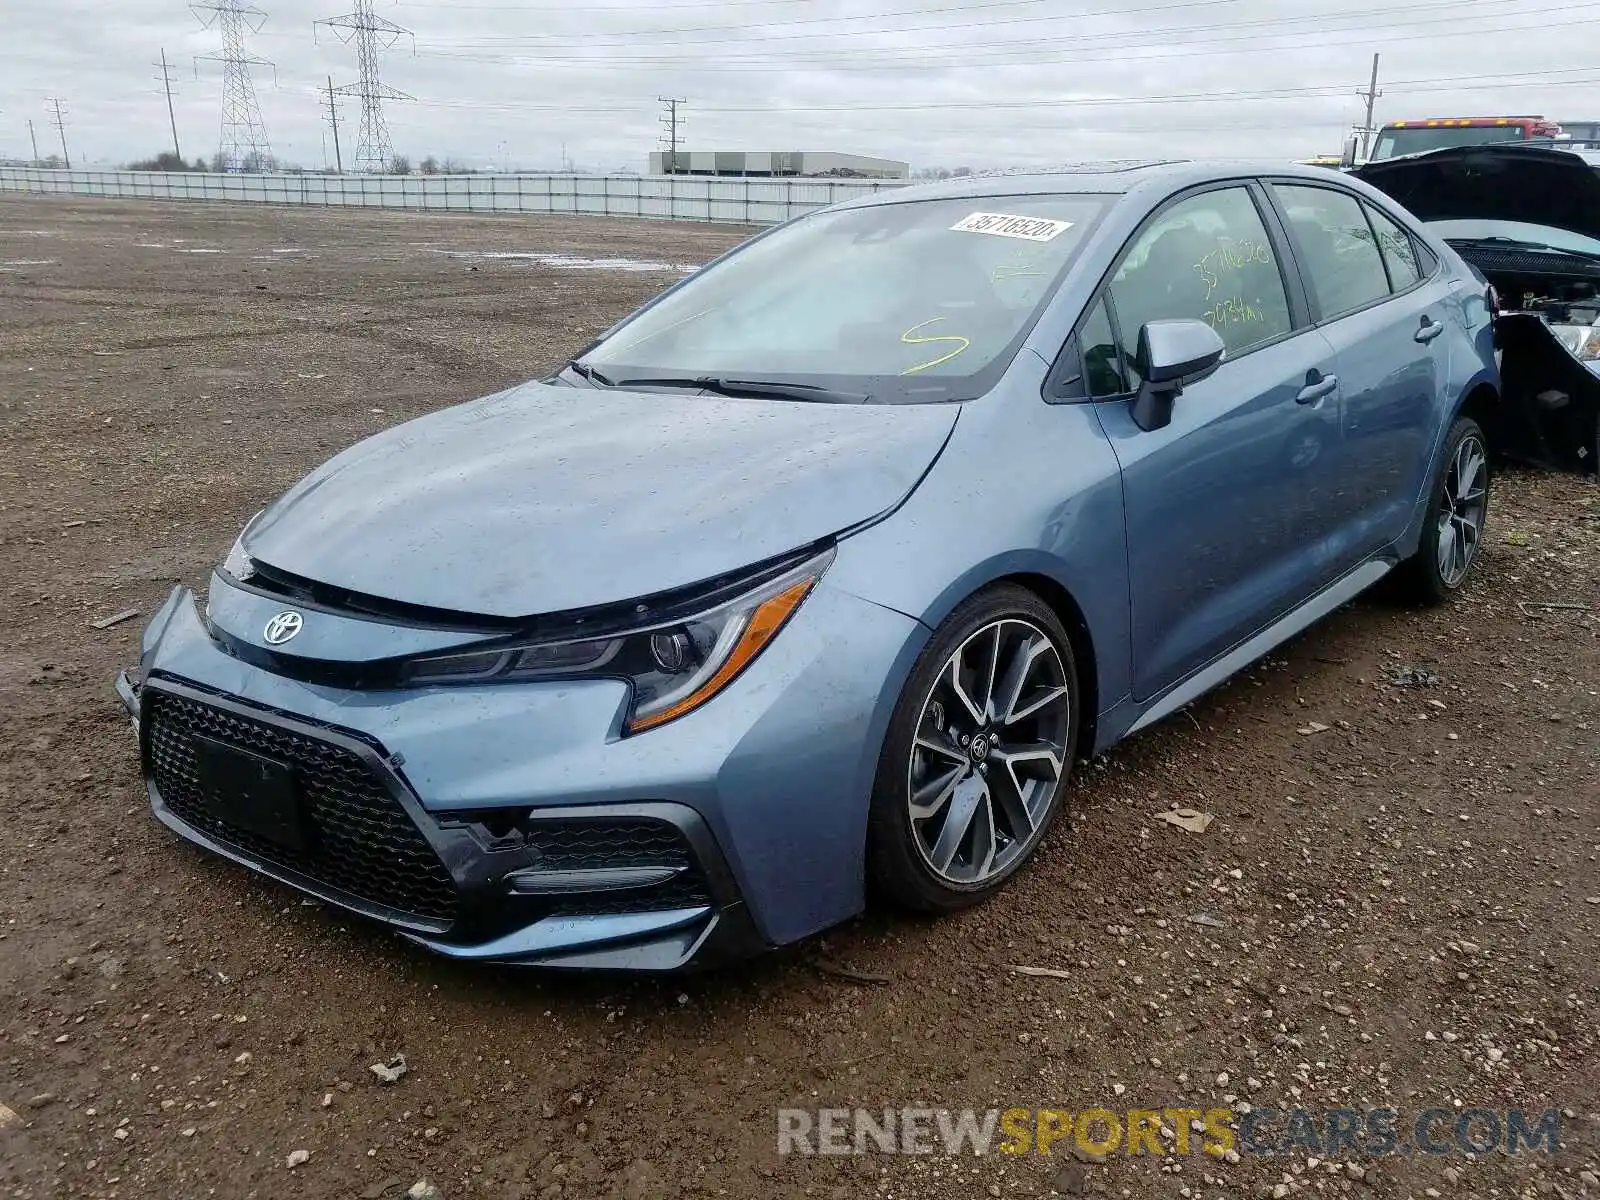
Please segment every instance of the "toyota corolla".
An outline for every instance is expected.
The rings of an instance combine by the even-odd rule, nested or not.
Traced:
[[[1387,574],[1433,603],[1462,587],[1484,534],[1489,462],[1483,428],[1499,399],[1486,282],[1451,249],[1372,187],[1320,169],[1161,163],[994,177],[885,192],[803,217],[748,241],[614,326],[552,377],[414,420],[346,449],[255,516],[212,576],[204,599],[176,588],[143,631],[141,661],[117,681],[134,719],[154,814],[181,837],[460,959],[666,970],[794,941],[858,913],[872,892],[918,910],[951,911],[986,899],[1023,869],[1069,800],[1072,765],[1161,720]]]

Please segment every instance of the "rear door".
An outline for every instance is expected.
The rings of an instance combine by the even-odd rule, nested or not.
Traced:
[[[1280,269],[1287,248],[1257,186],[1232,183],[1183,195],[1156,212],[1131,242],[1077,334],[1089,393],[1122,467],[1133,625],[1132,669],[1136,699],[1155,697],[1239,643],[1315,591],[1330,575],[1322,549],[1327,516],[1319,491],[1324,457],[1339,444],[1339,394],[1330,344],[1307,324],[1299,283]],[[1146,431],[1132,421],[1130,398],[1139,388],[1134,356],[1141,325],[1166,317],[1205,320],[1223,337],[1228,356],[1212,376],[1186,385],[1167,427]]]
[[[1438,410],[1435,398],[1450,376],[1444,329],[1450,287],[1434,262],[1426,278],[1411,236],[1390,217],[1345,189],[1299,180],[1274,182],[1269,188],[1288,230],[1306,287],[1313,319],[1335,349],[1342,400],[1342,443],[1329,484],[1335,530],[1330,549],[1344,565],[1353,565],[1402,536],[1427,477]]]

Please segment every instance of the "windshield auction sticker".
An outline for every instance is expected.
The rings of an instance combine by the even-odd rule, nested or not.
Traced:
[[[1072,227],[1073,222],[1051,219],[992,213],[975,212],[951,227],[952,231],[973,232],[1039,242],[1048,242]]]

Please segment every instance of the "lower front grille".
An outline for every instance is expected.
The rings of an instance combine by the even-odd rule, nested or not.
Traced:
[[[448,870],[381,777],[357,751],[274,723],[154,687],[144,688],[140,719],[145,728],[145,770],[166,806],[186,823],[251,860],[282,867],[363,901],[432,922],[453,923],[458,913],[458,893]],[[288,766],[303,810],[306,833],[303,846],[286,846],[233,824],[218,809],[215,796],[201,783],[195,738],[205,738]]]
[[[632,868],[673,868],[679,873],[663,883],[637,888],[568,893],[525,901],[538,904],[542,916],[602,916],[708,906],[716,903],[703,864],[698,860],[682,830],[670,821],[651,816],[585,815],[550,817],[535,811],[496,809],[456,813],[444,823],[477,829],[480,837],[497,839],[502,845],[513,844],[530,856],[533,872],[599,871]]]
[[[536,817],[528,822],[529,841],[540,851],[539,866],[553,870],[567,870],[667,866],[683,868],[682,873],[668,882],[645,888],[564,896],[552,904],[550,915],[572,916],[609,915],[698,907],[713,903],[706,881],[681,832],[668,822],[651,818],[541,821]]]

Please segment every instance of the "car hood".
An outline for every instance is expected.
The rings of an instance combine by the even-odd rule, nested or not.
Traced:
[[[1422,221],[1470,218],[1515,221],[1564,229],[1600,239],[1600,175],[1578,155],[1566,151],[1536,147],[1503,146],[1499,147],[1460,147],[1367,164],[1352,173],[1392,197]]]
[[[909,494],[943,447],[959,414],[957,405],[849,405],[713,397],[686,393],[639,393],[532,384],[425,416],[365,440],[327,462],[260,514],[245,531],[244,549],[263,564],[307,579],[373,597],[459,613],[508,618],[554,613],[622,601],[699,583],[792,551],[891,510]]]

